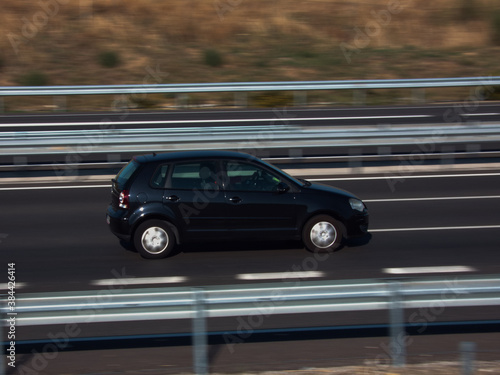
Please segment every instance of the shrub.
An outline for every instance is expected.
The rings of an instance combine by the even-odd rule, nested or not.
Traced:
[[[31,71],[25,75],[20,78],[19,82],[24,86],[44,86],[48,84],[48,79],[46,75],[42,72],[36,71]]]
[[[252,101],[256,107],[262,107],[273,108],[276,107],[284,107],[289,106],[293,104],[293,95],[289,93],[277,92],[264,92],[266,93],[257,94],[253,96]]]
[[[483,91],[482,94],[483,95],[485,100],[492,100],[496,101],[500,100],[500,86],[488,86],[490,87],[485,87],[481,90]]]
[[[495,45],[500,45],[500,11],[496,11],[493,15],[492,24],[492,40]]]
[[[476,19],[479,15],[478,5],[476,0],[460,0],[460,4],[458,8],[458,17],[459,21],[468,21]]]
[[[130,102],[136,107],[134,108],[142,109],[155,107],[155,106],[159,103],[150,96],[152,95],[132,95],[130,98]]]
[[[214,49],[206,49],[204,55],[204,60],[206,65],[213,67],[218,67],[222,65],[223,65],[223,60],[222,56],[219,51],[218,51]]]
[[[492,91],[493,91],[491,95],[490,100],[494,100],[496,101],[500,100],[500,88],[499,86],[495,86]]]
[[[317,57],[315,56],[317,55],[313,52],[308,50],[299,50],[301,51],[297,52],[297,56],[301,58],[305,58],[309,59]]]
[[[120,65],[120,59],[119,54],[113,51],[104,51],[99,54],[99,63],[104,67],[109,68],[113,68],[119,65]]]

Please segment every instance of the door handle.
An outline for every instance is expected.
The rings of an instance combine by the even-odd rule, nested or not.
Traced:
[[[181,198],[177,197],[179,196],[174,195],[166,197],[167,200],[174,202],[178,201]]]
[[[239,197],[235,196],[236,197],[229,198],[229,199],[232,203],[237,204],[241,202],[243,200]]]

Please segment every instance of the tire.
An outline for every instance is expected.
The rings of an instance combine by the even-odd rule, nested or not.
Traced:
[[[134,246],[143,258],[152,259],[160,259],[169,256],[172,252],[175,246],[175,235],[173,231],[166,222],[159,220],[149,220],[139,225],[134,233],[134,239],[133,237]]]
[[[338,221],[327,215],[319,215],[312,218],[304,225],[302,235],[302,240],[305,246],[310,252],[323,253],[331,252],[340,247],[343,239],[343,225]]]

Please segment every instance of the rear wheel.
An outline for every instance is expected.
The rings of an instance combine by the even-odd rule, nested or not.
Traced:
[[[175,235],[173,231],[166,222],[159,220],[149,220],[139,225],[134,234],[134,246],[141,256],[148,259],[158,259],[166,257],[171,254],[175,244]]]
[[[321,253],[335,251],[341,244],[343,236],[343,227],[341,223],[327,215],[319,215],[310,219],[303,228],[302,239],[304,244],[309,251]]]

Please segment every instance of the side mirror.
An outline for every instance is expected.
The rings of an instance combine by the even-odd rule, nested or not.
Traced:
[[[290,187],[286,184],[284,182],[281,182],[277,185],[276,189],[276,193],[277,192],[280,194],[285,193],[290,190]]]

